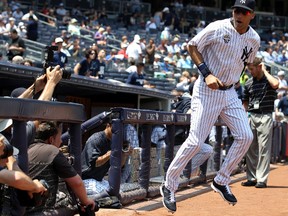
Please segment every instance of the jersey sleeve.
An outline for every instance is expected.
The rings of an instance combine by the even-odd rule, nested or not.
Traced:
[[[212,23],[211,23],[207,26],[194,37],[187,43],[190,45],[197,46],[200,53],[201,53],[206,46],[212,43],[215,38],[216,29],[216,23],[214,22]]]

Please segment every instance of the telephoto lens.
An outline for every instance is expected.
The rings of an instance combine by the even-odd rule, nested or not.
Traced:
[[[73,72],[72,68],[68,67],[64,67],[66,68],[61,68],[61,69],[63,73],[62,74],[62,78],[65,79],[70,79],[71,77],[71,75]]]

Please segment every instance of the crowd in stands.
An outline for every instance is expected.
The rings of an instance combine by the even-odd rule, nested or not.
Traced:
[[[81,10],[79,3],[71,9],[65,8],[64,4],[60,2],[58,5],[52,6],[45,4],[35,12],[32,8],[30,9],[25,8],[19,1],[3,1],[1,8],[2,12],[0,15],[0,37],[8,42],[7,48],[8,52],[8,60],[12,60],[15,55],[19,55],[25,57],[25,43],[20,39],[24,38],[41,43],[38,26],[43,24],[39,22],[39,17],[36,12],[48,15],[43,19],[46,22],[57,27],[60,31],[51,37],[49,43],[52,45],[57,45],[59,49],[55,55],[55,62],[60,63],[61,67],[68,66],[74,68],[75,74],[98,78],[98,74],[100,70],[99,64],[104,67],[104,71],[114,71],[125,72],[129,66],[131,60],[136,62],[140,61],[145,64],[144,74],[150,72],[150,76],[173,79],[175,84],[179,81],[182,71],[188,71],[191,73],[196,70],[194,64],[187,52],[186,47],[188,40],[205,26],[209,23],[195,18],[195,21],[190,23],[189,31],[184,31],[181,27],[183,18],[179,12],[183,9],[183,2],[177,1],[160,11],[156,11],[153,15],[144,15],[138,7],[127,8],[127,13],[119,14],[118,18],[110,23],[107,15],[105,9],[98,11],[94,9],[86,10]],[[287,61],[287,43],[286,39],[288,35],[283,32],[279,32],[273,31],[269,39],[262,48],[261,54],[266,62],[272,62],[286,67]],[[79,67],[87,57],[87,52],[92,49],[96,52],[94,57],[85,68],[85,73],[78,73]],[[90,32],[94,42],[84,42],[83,36],[87,34],[86,30]],[[119,28],[112,22],[115,22],[125,30],[119,32]],[[14,28],[17,32],[17,36],[15,31],[11,33]],[[126,30],[132,30],[131,33]],[[202,7],[198,5],[199,9]]]
[[[156,88],[146,78],[145,69],[153,72],[152,76],[164,79],[174,79],[175,87],[171,92],[175,97],[173,111],[177,112],[177,103],[184,101],[190,101],[193,90],[193,84],[198,77],[198,73],[186,47],[190,37],[200,31],[207,23],[199,20],[193,25],[190,34],[183,34],[183,21],[173,8],[184,8],[180,1],[176,1],[173,7],[166,7],[145,18],[139,12],[139,8],[136,3],[132,15],[123,14],[119,15],[117,22],[124,24],[125,30],[124,34],[119,34],[115,25],[110,25],[105,10],[99,12],[92,9],[86,12],[82,11],[79,5],[70,10],[64,7],[63,2],[53,8],[45,4],[37,11],[49,16],[44,19],[50,26],[65,27],[51,38],[49,45],[53,45],[53,60],[58,66],[41,77],[30,87],[16,97],[30,98],[33,91],[41,91],[33,85],[39,83],[36,87],[47,90],[42,92],[39,100],[50,100],[54,89],[61,78],[61,71],[59,67],[72,66],[75,75],[89,77],[93,79],[105,79],[105,71],[122,72],[128,74],[125,83],[147,88]],[[36,172],[33,163],[43,164],[43,161],[38,161],[31,156],[36,153],[40,155],[48,152],[54,157],[48,158],[49,168],[45,167],[43,172],[33,174],[33,178],[44,178],[48,171],[52,172],[54,176],[47,178],[54,184],[52,198],[48,201],[48,207],[52,207],[56,202],[58,180],[59,176],[70,186],[83,205],[94,207],[94,202],[86,196],[91,183],[89,171],[92,173],[104,164],[105,169],[99,178],[93,177],[98,181],[102,181],[110,166],[109,161],[111,150],[111,122],[107,122],[106,129],[90,137],[82,154],[84,178],[89,180],[84,182],[72,167],[67,163],[59,149],[60,142],[59,138],[62,131],[61,125],[54,122],[35,122],[30,124],[37,141],[29,147],[30,172]],[[5,49],[6,53],[1,53],[2,61],[4,55],[11,63],[29,66],[36,66],[34,62],[26,58],[26,48],[24,38],[41,43],[39,34],[46,34],[38,30],[39,24],[43,25],[34,10],[23,10],[23,6],[17,1],[6,1],[2,0],[0,6],[0,38],[7,42]],[[259,53],[265,63],[274,63],[286,67],[288,66],[288,33],[280,32],[273,32],[269,40]],[[286,95],[288,90],[288,86],[285,76],[286,72],[282,70],[277,73],[280,83],[278,91],[278,97],[275,101],[275,112],[274,119],[283,122],[288,122],[288,104]],[[29,183],[31,187],[19,188],[31,192],[41,192],[45,190],[37,179],[33,181],[23,174],[22,178]],[[93,42],[88,45],[81,43],[84,30],[93,31]],[[250,75],[245,71],[242,76],[239,84],[234,86],[241,98],[242,88]],[[132,149],[123,152],[126,158],[122,162],[123,167],[133,150]],[[3,152],[4,139],[0,137],[0,153]],[[215,142],[215,134],[211,133],[210,143]],[[128,28],[137,30],[132,35],[127,32]],[[44,209],[28,209],[32,212],[42,211]],[[42,83],[43,76],[47,77],[46,85]],[[98,148],[95,154],[89,148],[96,147]],[[207,158],[212,154],[212,150],[208,149]],[[2,162],[0,168],[0,181],[2,172]],[[6,127],[0,131],[5,135]],[[189,113],[187,108],[181,113]],[[13,158],[10,158],[8,163],[13,163]],[[101,158],[101,162],[96,162],[97,158]],[[48,148],[46,144],[52,144]]]

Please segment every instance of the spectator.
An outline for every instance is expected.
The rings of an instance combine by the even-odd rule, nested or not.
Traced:
[[[9,18],[12,17],[12,12],[10,7],[6,7],[2,12],[1,14],[5,23],[7,23]]]
[[[154,61],[154,57],[156,50],[156,46],[154,40],[155,39],[150,38],[149,43],[146,47],[146,56],[145,60],[146,58],[145,63],[151,65],[152,65]]]
[[[15,23],[15,18],[14,17],[10,17],[8,20],[8,23],[6,25],[6,29],[8,32],[12,32],[10,31],[14,29],[17,30],[17,25]]]
[[[101,49],[98,54],[98,57],[94,60],[92,62],[91,69],[92,71],[91,76],[95,77],[93,78],[98,78],[102,79],[104,77],[104,73],[106,66],[105,60],[106,54],[105,50]]]
[[[80,62],[75,65],[74,70],[74,74],[83,76],[87,76],[90,77],[92,67],[92,63],[95,58],[96,58],[97,54],[98,53],[93,50],[89,49],[85,51],[85,58],[80,61]]]
[[[17,55],[13,57],[11,61],[11,63],[21,65],[23,65],[24,61],[24,58],[21,56]]]
[[[13,29],[10,31],[10,35],[11,41],[8,46],[8,51],[7,55],[8,59],[9,60],[11,61],[14,56],[18,55],[23,56],[26,48],[25,44],[23,40],[23,39],[18,36],[18,33],[16,29]]]
[[[173,55],[177,52],[180,51],[180,47],[178,45],[179,39],[180,38],[176,37],[171,41],[171,44],[167,46],[167,51],[172,53]]]
[[[288,123],[288,100],[287,95],[283,95],[282,99],[280,99],[280,100],[277,107],[276,107],[275,111],[275,115],[277,118],[278,119],[282,122]]]
[[[272,53],[273,51],[271,47],[266,47],[264,51],[263,50],[262,55],[264,58],[264,62],[271,63],[275,63],[276,59],[273,57]]]
[[[35,21],[32,15],[28,17],[30,18],[29,19],[27,23],[27,39],[34,41],[37,41],[38,37],[38,22],[36,19]]]
[[[94,36],[95,42],[99,45],[106,45],[106,42],[104,34],[105,29],[102,27],[100,27],[97,32],[96,32]]]
[[[111,146],[112,130],[112,121],[113,115],[111,115],[104,119],[103,124],[105,124],[105,129],[99,132],[92,134],[87,140],[81,155],[82,163],[82,177],[87,189],[90,188],[88,185],[95,184],[95,189],[94,187],[93,195],[98,194],[103,191],[107,191],[109,185],[108,181],[104,179],[105,175],[107,174],[110,167]],[[132,147],[128,147],[128,151],[122,152],[121,163],[121,167],[124,166],[128,156],[132,153],[133,149]]]
[[[115,62],[116,58],[115,57],[117,54],[117,50],[112,48],[110,52],[110,54],[106,55],[105,60],[106,60],[106,64],[108,64],[112,61],[113,62]]]
[[[76,58],[81,57],[81,51],[80,40],[79,38],[75,38],[73,41],[72,45],[70,46],[69,46],[68,50],[70,54],[70,56],[73,56],[71,57]],[[97,50],[99,49],[94,49],[94,50],[97,54]],[[93,49],[92,47],[91,49]]]
[[[28,66],[29,66],[33,67],[34,65],[33,61],[29,59],[24,59],[23,65]]]
[[[47,23],[48,21],[49,25],[54,26],[56,27],[57,17],[56,19],[55,10],[51,8],[50,7],[49,12],[48,14],[49,18],[47,18]]]
[[[172,35],[171,35],[169,27],[165,27],[163,31],[161,32],[160,36],[161,42],[162,40],[169,41],[170,41],[172,37]]]
[[[161,66],[161,62],[160,59],[161,61],[161,56],[160,55],[156,53],[154,56],[153,69],[157,71],[160,71]]]
[[[124,56],[120,58],[124,59],[128,59],[128,55],[126,53],[126,49],[127,51],[128,44],[125,44],[125,43],[120,47],[122,48],[118,51],[117,55],[120,56]]]
[[[183,52],[181,56],[181,58],[177,63],[177,68],[187,69],[191,69],[193,68],[193,64],[191,58],[187,58],[188,54],[188,52]]]
[[[173,57],[173,61],[176,63],[176,67],[178,62],[181,58],[180,51],[180,49],[177,51],[176,52]]]
[[[0,37],[1,39],[5,39],[5,36],[3,35],[8,35],[9,31],[7,31],[6,26],[4,22],[3,18],[0,14]]]
[[[111,26],[107,26],[106,29],[103,34],[105,39],[107,40],[112,39],[112,40],[117,38],[115,36],[112,32],[112,30]]]
[[[18,34],[20,38],[27,38],[27,29],[26,25],[22,22],[19,22],[17,30]]]
[[[28,13],[24,14],[21,19],[23,20],[21,21],[29,21],[29,17],[32,16],[34,17],[32,18],[36,21],[38,21],[38,17],[35,15],[34,10],[30,9]],[[44,14],[46,14],[45,11]],[[47,12],[48,14],[48,11]]]
[[[131,42],[127,48],[126,53],[128,56],[128,58],[132,57],[135,61],[136,62],[142,62],[143,58],[142,53],[142,49],[140,43],[140,36],[136,34],[135,36],[134,34],[134,39],[132,43]]]
[[[126,35],[123,35],[121,39],[121,43],[120,46],[122,49],[125,44],[127,48],[129,44],[128,39]]]
[[[64,26],[68,26],[72,19],[70,15],[70,13],[68,10],[65,15],[64,17],[63,15],[62,24]]]
[[[277,63],[285,67],[286,67],[288,63],[288,59],[286,55],[286,50],[282,50],[281,54],[279,54],[277,59]]]
[[[72,18],[68,25],[68,27],[67,31],[72,35],[80,36],[81,34],[80,30],[80,26],[78,25],[78,21],[74,18]]]
[[[60,19],[61,21],[62,19],[66,14],[67,10],[64,8],[64,4],[62,3],[60,3],[58,8],[56,10],[56,14]]]
[[[137,70],[138,71],[130,73],[127,79],[126,83],[129,84],[140,86],[144,87],[151,88],[150,84],[145,80],[145,76],[143,72],[144,67],[144,63],[140,62],[139,62],[136,64]]]
[[[161,62],[160,67],[161,72],[166,73],[164,74],[171,73],[173,72],[173,68],[170,63],[171,63],[171,62],[170,58],[166,57],[164,58],[164,62]]]
[[[247,181],[240,184],[243,186],[254,186],[257,188],[266,188],[270,169],[271,148],[272,144],[273,122],[272,113],[274,109],[274,102],[277,94],[276,90],[278,87],[279,83],[278,79],[274,77],[266,70],[261,58],[256,57],[253,63],[248,64],[248,69],[252,76],[246,83],[245,86],[243,100],[243,104],[245,108],[250,114],[249,123],[254,136],[254,138],[246,154],[246,167]]]
[[[165,7],[162,12],[163,12],[163,15],[162,20],[164,23],[165,29],[167,28],[172,30],[173,28],[173,16],[168,7]]]
[[[13,17],[15,18],[15,22],[18,23],[19,23],[19,22],[23,16],[24,15],[21,9],[22,8],[17,7],[15,11],[13,11],[12,16]]]
[[[150,20],[147,21],[145,27],[146,32],[149,33],[157,33],[158,29],[157,31],[157,26],[155,22],[154,17],[151,17]]]
[[[288,86],[287,81],[285,78],[285,73],[284,71],[280,71],[276,74],[278,75],[279,86],[277,90],[277,92],[283,92],[281,93],[286,94],[287,90],[288,90]]]
[[[63,42],[63,39],[61,37],[57,37],[55,40],[55,45],[59,48],[54,53],[53,59],[55,64],[60,65],[61,68],[65,67],[66,63],[67,65],[68,59],[68,58],[66,54],[61,51]]]
[[[168,41],[169,40],[161,40],[160,44],[156,47],[156,52],[157,52],[163,55],[167,55],[168,53],[167,45]]]
[[[42,122],[37,130],[34,143],[30,145],[28,151],[29,173],[32,178],[37,178],[44,179],[49,185],[49,189],[50,191],[48,199],[41,206],[32,208],[27,208],[26,212],[29,214],[36,214],[67,215],[71,215],[75,214],[75,209],[72,208],[69,199],[58,202],[60,194],[58,190],[59,178],[62,178],[80,201],[81,205],[88,207],[91,204],[91,211],[95,206],[95,202],[87,197],[85,188],[82,180],[65,156],[58,150],[61,144],[62,124],[54,122]],[[62,196],[66,194],[65,193],[61,193]]]
[[[135,61],[133,57],[129,57],[131,58],[128,58],[128,62],[130,65],[125,71],[129,73],[136,72],[137,70],[136,62]]]

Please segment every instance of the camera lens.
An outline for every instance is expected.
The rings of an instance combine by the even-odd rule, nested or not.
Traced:
[[[70,79],[71,78],[71,74],[73,73],[72,69],[68,67],[64,68],[61,69],[63,73],[62,74],[62,78],[65,79]]]

